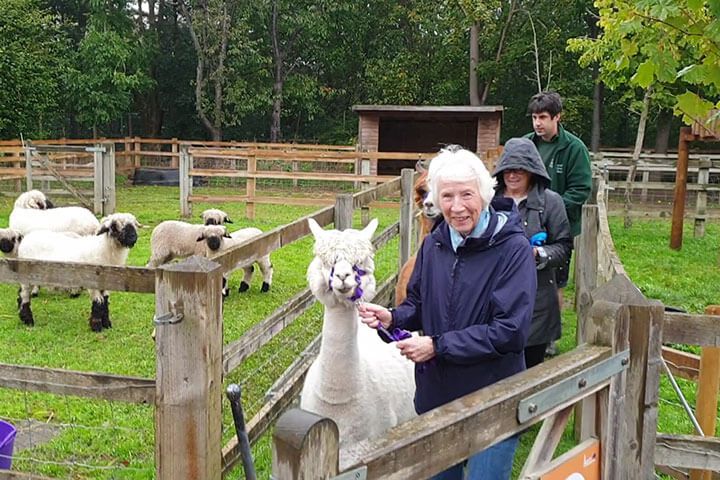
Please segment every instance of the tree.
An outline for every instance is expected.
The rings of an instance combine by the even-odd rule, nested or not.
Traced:
[[[717,98],[720,93],[720,3],[697,0],[642,0],[632,1],[610,0],[596,0],[602,32],[597,39],[577,38],[569,42],[569,49],[582,53],[579,60],[582,65],[588,65],[594,62],[600,65],[602,79],[612,88],[629,84],[646,89],[651,86],[657,92],[661,94],[669,90],[681,90],[675,97],[673,107],[676,114],[681,116],[686,123],[705,117],[713,106],[720,107],[720,102]]]
[[[122,0],[110,0],[106,2],[97,0],[92,3],[93,10],[89,17],[86,30],[75,55],[73,69],[67,74],[67,82],[70,88],[72,102],[77,112],[77,118],[82,125],[93,128],[93,136],[97,136],[98,128],[120,117],[129,110],[135,93],[142,91],[152,83],[142,62],[142,43],[134,33],[132,23]]]
[[[0,93],[0,138],[17,138],[21,133],[26,137],[43,137],[55,134],[62,121],[63,108],[61,80],[69,62],[68,40],[65,36],[57,19],[36,0],[3,0],[0,4]]]

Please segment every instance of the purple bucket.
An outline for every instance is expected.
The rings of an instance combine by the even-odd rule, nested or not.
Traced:
[[[11,424],[0,419],[0,469],[4,469],[8,470],[11,468],[14,443],[16,432],[16,428]]]

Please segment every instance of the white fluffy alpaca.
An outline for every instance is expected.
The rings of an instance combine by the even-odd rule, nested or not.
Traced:
[[[312,293],[325,306],[320,352],[307,374],[301,396],[301,408],[333,419],[338,425],[342,445],[350,445],[360,440],[377,437],[390,428],[415,416],[413,403],[414,389],[413,363],[401,356],[395,345],[384,343],[375,332],[360,323],[355,302],[372,298],[375,288],[372,236],[378,224],[375,218],[364,230],[324,231],[314,220],[309,219],[310,228],[315,237],[314,258],[308,268],[307,279]]]

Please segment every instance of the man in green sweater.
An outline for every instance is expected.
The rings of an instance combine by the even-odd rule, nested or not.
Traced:
[[[532,97],[528,106],[528,113],[532,116],[533,132],[525,136],[531,139],[539,151],[551,180],[551,188],[562,196],[569,221],[573,238],[580,233],[582,205],[586,202],[591,192],[591,167],[588,149],[580,139],[564,129],[560,122],[563,107],[560,95],[555,92],[541,92]],[[557,270],[558,295],[561,308],[563,304],[563,289],[567,285],[571,255],[569,255],[566,266]]]

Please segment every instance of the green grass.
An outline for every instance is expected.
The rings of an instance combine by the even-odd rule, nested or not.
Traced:
[[[44,289],[33,302],[36,325],[30,329],[19,322],[15,306],[17,285],[0,285],[0,362],[154,378],[155,372],[154,345],[151,338],[154,295],[112,292],[110,303],[113,328],[98,334],[88,328],[89,301],[85,295],[73,300],[64,293]],[[153,407],[0,389],[0,418],[19,420],[29,418],[62,426],[59,436],[31,450],[16,453],[15,469],[59,478],[96,479],[148,479],[154,476]],[[646,296],[699,314],[707,304],[720,303],[720,273],[717,266],[720,225],[708,224],[706,238],[694,239],[688,224],[682,251],[676,252],[668,249],[669,221],[636,221],[632,229],[624,230],[620,219],[610,219],[616,247],[630,277]],[[271,255],[276,272],[270,293],[259,293],[259,278],[254,278],[250,291],[240,296],[237,291],[241,273],[237,271],[229,281],[234,291],[224,305],[224,340],[230,343],[305,287],[305,271],[310,259],[311,240],[303,239]],[[227,381],[243,384],[246,417],[250,417],[261,407],[265,392],[319,330],[322,312],[318,305],[230,375]],[[162,220],[179,218],[178,188],[166,187],[128,187],[119,189],[117,210],[133,212],[145,226],[129,258],[130,265],[144,265],[149,255],[150,230]],[[212,205],[227,211],[234,222],[230,229],[253,225],[265,230],[284,225],[317,209],[312,207],[256,205],[257,220],[246,221],[244,203]],[[662,378],[659,431],[675,433],[692,433],[692,428],[667,380]],[[376,254],[378,284],[397,269],[397,240]],[[271,451],[269,435],[265,435],[252,450],[260,478],[269,478]],[[567,307],[563,313],[563,336],[558,345],[562,353],[575,348],[575,313]],[[539,427],[535,426],[523,437],[516,459],[516,476],[525,459]],[[374,209],[370,215],[380,217],[380,231],[398,219],[398,209]],[[224,401],[223,436],[224,444],[235,434],[230,413]],[[6,226],[13,199],[0,196],[0,226]],[[691,405],[695,399],[695,384],[678,380]],[[569,428],[557,452],[568,451],[574,445]],[[193,221],[199,221],[199,213],[211,205],[195,204]],[[228,192],[220,188],[205,187],[202,193]],[[61,464],[16,460],[25,457]],[[566,301],[573,297],[572,283],[566,291]],[[239,478],[239,468],[229,478]]]
[[[151,336],[155,304],[154,295],[119,292],[110,294],[110,313],[114,328],[98,333],[90,332],[88,324],[90,304],[86,294],[72,300],[63,292],[43,288],[39,297],[32,300],[35,327],[23,326],[17,316],[16,299],[17,285],[1,284],[0,290],[0,362],[154,378],[155,374],[155,350]],[[18,470],[59,478],[126,479],[149,479],[154,477],[154,440],[153,407],[4,389],[0,389],[0,417],[15,423],[28,419],[60,425],[60,433],[47,443],[16,453],[13,467]],[[270,293],[260,293],[261,276],[256,273],[249,291],[241,295],[236,292],[243,272],[235,272],[229,280],[233,293],[224,303],[224,343],[230,343],[306,287],[305,272],[311,258],[311,240],[307,238],[284,247],[270,256],[276,271]],[[320,330],[322,310],[315,306],[258,353],[248,359],[225,380],[243,385],[243,405],[248,419],[262,406],[266,391]],[[179,218],[179,189],[170,187],[130,187],[118,189],[117,211],[134,213],[144,226],[128,260],[129,265],[143,266],[149,257],[149,239],[152,228],[162,220]],[[230,230],[252,225],[267,230],[289,223],[319,208],[284,205],[256,205],[256,221],[246,221],[244,203],[225,203],[211,206],[225,210],[233,221]],[[376,253],[376,277],[379,284],[397,269],[397,240]],[[265,439],[254,449],[259,478],[269,478],[270,458],[269,442]],[[380,222],[378,232],[397,220],[399,208],[371,209]],[[235,434],[229,405],[223,400],[223,444]],[[0,196],[0,226],[6,227],[13,199]],[[199,222],[199,213],[210,205],[200,203],[194,205],[193,221]],[[222,191],[205,188],[203,194]],[[361,224],[358,211],[354,225]]]

